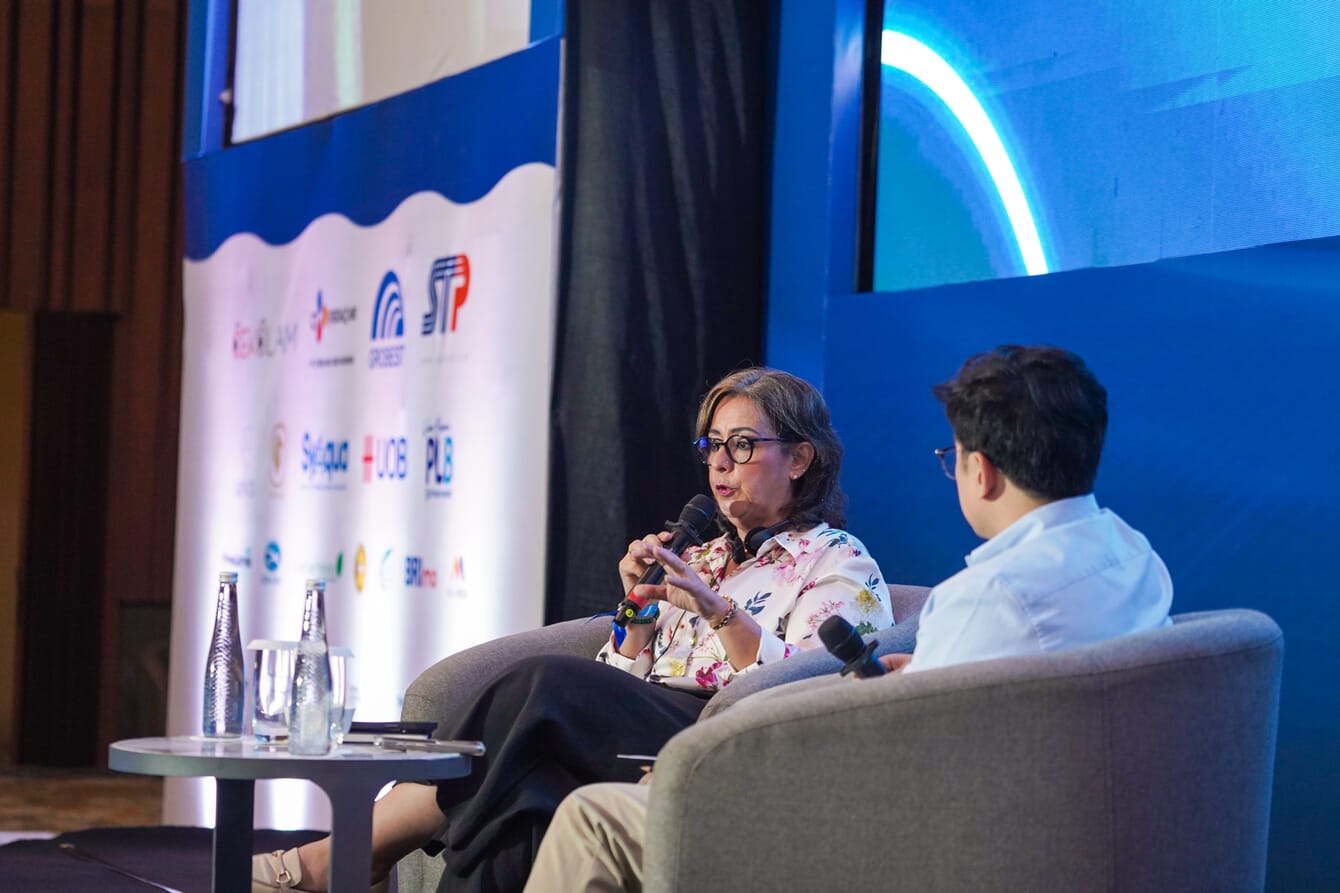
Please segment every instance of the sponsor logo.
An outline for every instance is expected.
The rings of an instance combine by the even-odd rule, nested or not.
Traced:
[[[467,592],[465,580],[465,573],[463,556],[455,556],[450,563],[443,589],[444,594],[450,597],[462,598],[467,596]]]
[[[228,565],[237,568],[250,568],[252,565],[251,548],[247,546],[242,553],[223,553],[222,558],[223,562]]]
[[[425,478],[425,499],[450,498],[454,472],[453,461],[454,445],[449,426],[442,424],[439,418],[425,427],[424,432],[426,447]]]
[[[378,438],[372,435],[365,435],[362,458],[363,482],[404,480],[408,474],[408,440],[404,437]]]
[[[276,423],[272,428],[268,461],[269,478],[272,488],[276,490],[282,489],[284,481],[285,463],[286,427],[281,423]]]
[[[272,540],[266,544],[263,558],[264,572],[261,578],[262,584],[269,585],[279,584],[281,580],[279,573],[282,556],[281,548],[276,541]]]
[[[437,588],[437,571],[427,566],[424,559],[420,556],[407,556],[405,560],[404,585],[410,588]]]
[[[375,342],[404,338],[404,303],[400,283],[394,271],[388,271],[383,278],[374,306],[370,338]],[[397,343],[392,345],[374,345],[369,352],[369,369],[399,367],[403,361],[404,344]]]
[[[336,554],[334,561],[325,561],[317,560],[306,565],[303,570],[306,577],[317,577],[329,580],[338,578],[342,575],[344,555],[342,551]]]
[[[459,311],[468,299],[470,280],[470,266],[468,256],[464,254],[457,254],[435,260],[432,266],[429,279],[429,309],[422,317],[422,334],[426,336],[435,333],[444,334],[448,331],[456,332]]]
[[[284,354],[297,347],[298,323],[282,322],[278,323],[272,328],[266,318],[262,317],[254,326],[235,321],[232,341],[234,358],[240,360],[256,357],[267,358]]]
[[[363,544],[359,543],[356,551],[353,568],[353,575],[356,591],[362,594],[366,581],[367,562],[366,553]]]
[[[341,307],[332,307],[325,302],[323,292],[318,291],[314,311],[309,315],[310,327],[315,334],[316,342],[320,345],[327,334],[329,328],[336,325],[350,324],[356,321],[357,308],[353,306]],[[310,360],[312,367],[325,367],[353,365],[353,356],[320,357]]]
[[[395,567],[393,560],[393,550],[389,548],[385,550],[381,559],[379,567],[379,581],[382,593],[391,593],[394,589],[395,577],[394,579]]]
[[[349,453],[349,442],[345,440],[326,439],[319,434],[304,432],[302,442],[302,470],[306,477],[305,487],[309,489],[328,490],[342,490],[346,488]]]

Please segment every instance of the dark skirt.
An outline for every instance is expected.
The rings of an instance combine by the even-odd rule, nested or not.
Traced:
[[[437,729],[436,737],[484,741],[487,755],[474,761],[470,775],[438,784],[437,801],[446,819],[430,852],[440,850],[447,866],[438,891],[518,891],[524,886],[540,842],[561,799],[580,785],[605,781],[635,781],[642,776],[639,762],[615,758],[620,753],[655,754],[672,735],[694,722],[712,692],[695,693],[650,683],[591,658],[543,655],[522,659],[485,687],[455,721]]]

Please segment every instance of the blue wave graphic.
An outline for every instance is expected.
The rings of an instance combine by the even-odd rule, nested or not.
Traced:
[[[431,190],[460,205],[481,199],[511,170],[528,163],[556,164],[560,37],[553,37],[507,57],[357,110],[192,160],[184,165],[186,258],[204,260],[232,235],[251,232],[271,245],[287,244],[299,235],[311,221],[327,213],[341,214],[362,227],[384,220],[408,195]]]

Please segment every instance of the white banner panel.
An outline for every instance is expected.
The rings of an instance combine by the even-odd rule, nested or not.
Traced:
[[[552,258],[558,53],[556,39],[464,75],[344,117],[192,162],[186,181],[194,222],[188,222],[181,447],[169,734],[199,733],[204,656],[213,616],[214,581],[218,570],[238,570],[242,639],[297,639],[306,577],[327,579],[328,641],[352,648],[358,719],[396,720],[406,686],[423,669],[454,650],[542,623],[550,392],[554,325]],[[320,828],[329,820],[324,797],[304,782],[258,784],[257,827]],[[163,820],[171,824],[212,825],[212,781],[171,783]]]

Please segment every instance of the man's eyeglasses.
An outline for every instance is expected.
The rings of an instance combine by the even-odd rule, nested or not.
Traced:
[[[939,460],[944,473],[950,480],[955,480],[956,452],[956,446],[947,446],[949,447],[938,448],[933,451],[936,456]]]
[[[776,437],[751,437],[737,434],[724,439],[702,437],[693,442],[703,463],[708,464],[718,449],[725,446],[733,462],[737,464],[746,464],[751,460],[755,444],[765,442],[791,442],[787,439]]]

